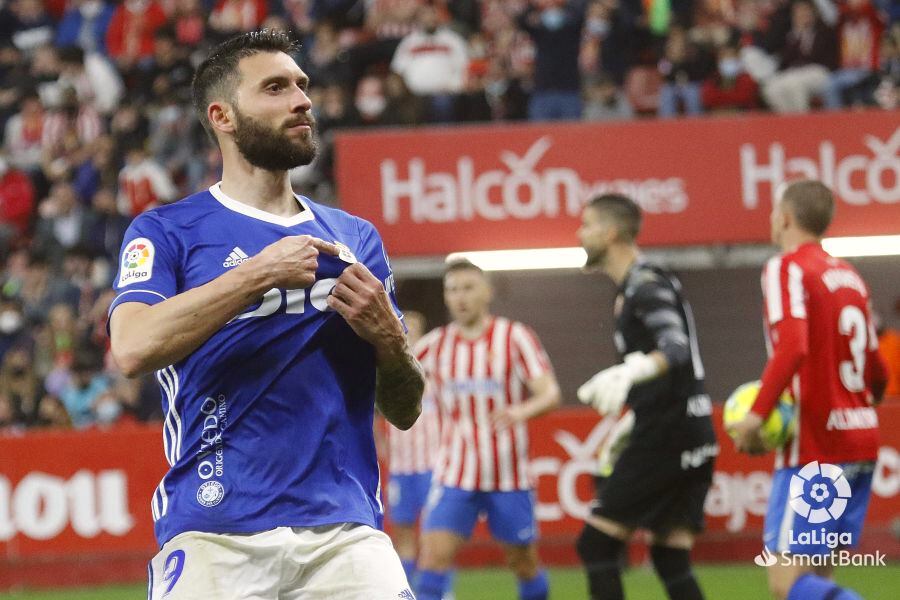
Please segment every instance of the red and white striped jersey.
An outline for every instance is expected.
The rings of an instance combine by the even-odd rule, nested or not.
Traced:
[[[527,490],[533,487],[528,468],[528,431],[525,422],[495,430],[491,416],[506,407],[522,403],[530,397],[526,383],[553,371],[545,351],[533,331],[523,324],[500,317],[493,317],[479,338],[471,340],[462,337],[459,327],[453,323],[429,332],[415,345],[415,352],[425,371],[441,412],[441,430],[440,449],[432,480],[446,486],[467,490],[498,491]]]
[[[808,352],[789,386],[796,403],[798,425],[793,441],[776,455],[776,468],[798,466],[816,460],[835,464],[876,459],[878,451],[878,420],[875,410],[868,402],[870,380],[877,361],[878,344],[868,306],[869,296],[868,288],[852,266],[827,254],[818,243],[808,243],[769,260],[762,274],[766,339],[770,355],[779,347],[776,324],[795,318],[803,323]]]
[[[391,475],[403,475],[427,473],[432,471],[438,455],[440,438],[440,418],[439,409],[433,395],[427,389],[422,401],[422,412],[414,425],[409,429],[404,431],[387,424],[387,434],[389,453],[389,459],[388,468]]]

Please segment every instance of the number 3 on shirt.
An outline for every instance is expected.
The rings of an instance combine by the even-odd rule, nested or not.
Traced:
[[[868,329],[865,316],[861,309],[853,305],[843,307],[839,316],[838,325],[840,334],[850,336],[849,347],[852,360],[841,361],[839,365],[839,371],[841,382],[849,392],[862,392],[865,388],[864,374],[865,370],[867,343],[867,335]],[[870,335],[874,335],[873,331]]]

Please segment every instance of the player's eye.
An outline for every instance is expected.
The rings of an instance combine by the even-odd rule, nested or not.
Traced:
[[[270,84],[265,88],[267,92],[272,92],[272,93],[276,92],[280,90],[282,86],[280,84],[276,83],[271,83],[273,84]]]

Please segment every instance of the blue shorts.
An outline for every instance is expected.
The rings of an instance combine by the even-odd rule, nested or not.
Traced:
[[[416,521],[426,502],[431,484],[432,472],[398,475],[391,475],[388,487],[389,516],[391,522],[402,525],[413,525]]]
[[[430,492],[423,523],[423,531],[447,530],[458,534],[466,539],[470,537],[479,516],[485,514],[492,535],[496,540],[515,545],[528,545],[537,538],[537,525],[534,513],[535,502],[533,491],[524,490],[501,492],[468,491],[457,488],[435,485]]]
[[[801,467],[778,469],[773,475],[772,486],[764,528],[764,546],[772,551],[806,555],[825,555],[839,548],[853,547],[858,544],[870,497],[874,468],[874,462],[845,463],[840,465],[813,462]]]

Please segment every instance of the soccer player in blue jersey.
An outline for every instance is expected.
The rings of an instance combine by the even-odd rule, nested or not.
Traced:
[[[267,30],[240,35],[218,46],[196,72],[192,91],[199,118],[221,149],[224,164],[222,182],[173,204],[148,211],[135,219],[125,237],[110,314],[111,350],[125,375],[154,372],[163,392],[165,454],[171,466],[151,499],[156,535],[162,550],[149,563],[150,599],[296,599],[379,600],[413,598],[399,559],[381,530],[380,484],[372,430],[375,405],[395,427],[408,429],[417,419],[425,380],[408,348],[394,295],[391,270],[378,232],[368,222],[293,194],[286,172],[316,156],[315,125],[307,92],[308,78],[291,57],[294,47],[289,36]]]

